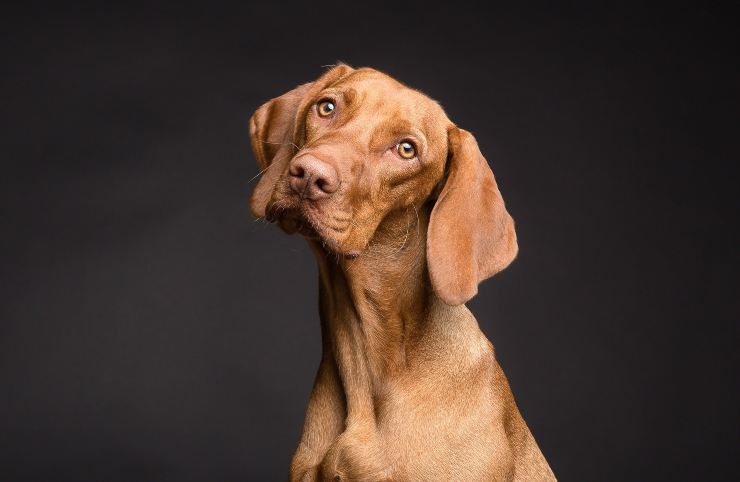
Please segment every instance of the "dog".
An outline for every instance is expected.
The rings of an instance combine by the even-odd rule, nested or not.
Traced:
[[[514,222],[506,209],[492,171],[472,135],[451,122],[439,104],[378,70],[338,64],[319,77],[263,104],[250,119],[251,145],[262,175],[250,198],[251,214],[278,224],[285,232],[304,234],[317,258],[320,276],[319,301],[323,349],[298,448],[292,458],[289,475],[290,482],[463,481],[548,481],[556,479],[518,410],[506,378],[495,357],[493,347],[464,303],[476,295],[479,283],[509,266],[518,252]]]

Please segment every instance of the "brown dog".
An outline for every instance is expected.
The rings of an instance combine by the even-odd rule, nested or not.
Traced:
[[[491,346],[464,303],[476,294],[478,283],[505,268],[518,253],[513,221],[507,212],[492,173],[471,134],[455,126],[436,102],[376,70],[338,65],[320,77],[262,105],[250,121],[252,147],[263,174],[250,200],[253,215],[277,222],[285,231],[304,233],[317,257],[320,274],[320,307],[323,353],[308,407],[302,437],[290,468],[290,481],[422,481],[555,480],[553,474],[521,416]]]

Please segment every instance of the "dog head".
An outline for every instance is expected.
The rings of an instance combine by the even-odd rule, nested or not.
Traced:
[[[506,267],[516,257],[517,245],[513,222],[505,207],[492,172],[471,134],[455,126],[436,102],[377,70],[337,65],[313,82],[302,85],[260,107],[250,119],[252,149],[263,173],[251,199],[252,214],[278,223],[287,232],[299,232],[322,243],[330,251],[349,258],[360,256],[386,218],[392,213],[433,202],[427,233],[427,261],[433,289],[443,301],[451,305],[462,304],[476,294],[478,283]]]

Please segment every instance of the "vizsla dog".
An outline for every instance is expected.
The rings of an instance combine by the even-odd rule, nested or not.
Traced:
[[[290,466],[290,481],[531,481],[556,480],[517,408],[493,348],[464,304],[477,293],[477,284],[508,266],[517,254],[516,234],[493,175],[472,134],[453,125],[437,102],[376,70],[337,65],[312,83],[304,84],[260,107],[249,121],[253,151],[263,174],[251,197],[252,214],[277,223],[286,231],[304,234],[317,257],[320,276],[320,311],[323,353],[308,406],[302,436]]]

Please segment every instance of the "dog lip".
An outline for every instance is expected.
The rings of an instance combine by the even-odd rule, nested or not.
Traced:
[[[329,250],[347,259],[355,259],[362,253],[355,249],[348,251],[342,250],[339,241],[336,237],[329,234],[331,231],[341,234],[341,230],[337,228],[323,223],[314,211],[316,210],[315,204],[309,200],[301,200],[293,198],[293,202],[283,203],[274,203],[268,209],[266,219],[271,222],[278,222],[282,220],[290,221],[295,223],[296,231],[308,238],[318,240]]]

